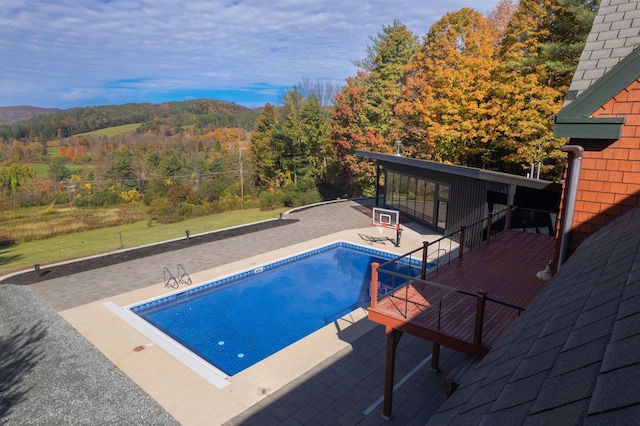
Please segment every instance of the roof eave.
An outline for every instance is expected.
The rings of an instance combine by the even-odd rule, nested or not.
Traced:
[[[435,162],[407,157],[402,157],[363,150],[355,150],[356,155],[375,160],[384,164],[395,164],[403,166],[411,166],[416,168],[442,172],[474,179],[524,186],[537,189],[544,189],[549,187],[549,185],[555,185],[553,182],[540,179],[533,179],[522,176],[509,174],[501,172],[456,165]]]
[[[592,117],[594,112],[640,77],[640,49],[636,49],[628,56],[620,62],[579,96],[560,111],[554,119],[555,124],[554,136],[581,139],[600,139],[615,140],[619,139],[624,121],[624,117]]]
[[[555,120],[554,133],[554,137],[566,137],[574,139],[611,140],[618,140],[621,135],[623,125],[626,120],[622,117],[604,117],[600,118],[592,117],[581,117],[575,118],[561,117],[557,116]]]

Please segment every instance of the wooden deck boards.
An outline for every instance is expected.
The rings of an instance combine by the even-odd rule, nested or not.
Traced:
[[[443,290],[418,282],[413,282],[378,301],[375,307],[369,308],[369,318],[388,327],[406,331],[455,349],[468,352],[485,353],[518,317],[518,310],[486,300],[482,339],[480,347],[473,347],[477,301],[476,297],[449,290]],[[462,259],[456,259],[449,264],[427,274],[425,280],[475,294],[483,290],[487,297],[510,304],[526,308],[547,282],[536,277],[536,273],[544,268],[553,255],[555,241],[553,237],[514,230],[508,230],[494,236],[491,240],[465,253]]]

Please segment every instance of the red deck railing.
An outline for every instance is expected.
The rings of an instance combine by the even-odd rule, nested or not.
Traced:
[[[383,264],[372,263],[371,300],[370,313],[396,318],[396,325],[403,322],[438,333],[475,347],[482,352],[499,338],[527,306],[532,293],[536,293],[542,282],[523,289],[509,288],[509,280],[519,282],[518,274],[532,275],[535,281],[535,271],[519,271],[505,264],[512,251],[515,256],[520,250],[533,250],[531,237],[525,237],[528,241],[519,243],[522,232],[516,230],[512,236],[499,238],[494,232],[493,224],[496,217],[503,219],[508,228],[513,210],[510,208],[492,215],[429,244],[425,242],[423,246]],[[401,273],[394,265],[422,257],[422,269],[419,275],[413,276]],[[540,260],[531,256],[531,262],[540,263],[539,268],[543,268],[551,254],[546,252],[553,248],[553,237],[543,235],[544,243],[541,247]],[[462,260],[464,256],[476,250],[476,247],[494,247],[487,250],[483,259]],[[384,295],[379,295],[379,274],[387,275],[386,283],[391,282],[390,287]],[[489,276],[496,273],[493,269],[499,271],[504,268],[503,276],[491,283]],[[514,244],[506,252],[493,253],[502,244]],[[475,286],[456,285],[456,279],[462,281],[474,281]],[[427,270],[427,264],[436,262],[437,267]],[[443,273],[447,275],[448,280],[436,282],[436,278],[444,277]],[[482,263],[493,264],[480,271]],[[440,269],[446,266],[455,270],[446,272]],[[505,258],[491,259],[492,255]],[[455,267],[450,264],[457,259]],[[521,258],[514,263],[523,263]],[[495,245],[491,238],[497,238]],[[522,291],[522,297],[515,294]],[[465,273],[474,277],[464,277]],[[505,272],[514,269],[513,273]],[[378,304],[382,298],[384,303]],[[469,235],[473,241],[468,240]]]

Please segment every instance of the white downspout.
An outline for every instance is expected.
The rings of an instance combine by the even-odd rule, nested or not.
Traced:
[[[570,155],[569,174],[565,186],[565,207],[562,221],[561,240],[557,269],[559,269],[566,259],[568,250],[570,233],[573,225],[578,186],[581,168],[581,164],[584,151],[583,147],[579,145],[565,145],[560,148],[562,152],[568,152]]]

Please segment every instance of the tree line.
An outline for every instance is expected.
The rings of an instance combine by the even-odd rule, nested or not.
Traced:
[[[29,119],[0,126],[0,141],[44,142],[55,139],[59,139],[110,127],[136,123],[146,123],[142,130],[164,123],[177,128],[192,125],[200,127],[236,127],[250,130],[257,117],[257,111],[229,102],[212,99],[198,99],[179,102],[169,102],[158,104],[128,104],[75,108],[51,114],[42,115]]]
[[[393,154],[397,141],[401,141],[404,155],[421,159],[500,171],[523,175],[536,164],[543,179],[560,180],[564,166],[564,157],[558,149],[565,141],[553,137],[552,118],[560,110],[599,4],[599,0],[502,0],[487,17],[467,7],[447,14],[437,21],[421,39],[397,20],[372,37],[365,59],[353,62],[360,68],[356,75],[348,78],[336,95],[326,121],[317,125],[303,112],[303,107],[318,104],[311,95],[299,102],[296,87],[285,96],[284,111],[278,115],[266,107],[258,121],[254,145],[256,156],[272,153],[256,163],[259,184],[267,189],[290,181],[292,162],[303,154],[309,163],[300,165],[295,175],[299,177],[301,170],[318,184],[348,196],[370,195],[374,192],[375,166],[354,154],[357,149]],[[294,136],[305,125],[306,138]],[[292,117],[297,117],[298,127],[292,128]]]
[[[532,164],[540,164],[541,178],[560,179],[564,163],[559,147],[565,142],[552,137],[552,118],[560,109],[599,4],[598,0],[502,0],[487,17],[467,7],[444,15],[420,38],[397,20],[372,37],[364,59],[354,62],[359,71],[341,86],[304,79],[282,95],[278,104],[255,110],[209,100],[143,106],[137,110],[129,104],[112,115],[98,108],[67,112],[63,120],[55,114],[0,128],[0,137],[5,141],[0,156],[4,164],[29,161],[49,162],[49,180],[39,201],[36,196],[23,197],[22,203],[47,203],[72,189],[76,206],[139,201],[146,203],[152,216],[174,220],[228,208],[259,205],[265,207],[298,205],[336,197],[370,196],[374,193],[375,165],[355,155],[357,148],[392,154],[399,139],[405,156],[524,175]],[[82,128],[127,122],[144,122],[137,132],[116,137],[76,136]],[[13,200],[33,174],[4,166],[0,176],[7,200]],[[53,159],[44,143],[51,136],[57,143],[58,156]],[[70,165],[87,167],[70,173]]]

